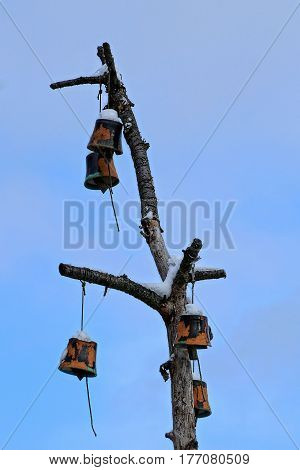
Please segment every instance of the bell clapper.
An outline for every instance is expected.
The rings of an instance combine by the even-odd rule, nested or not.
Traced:
[[[89,389],[88,381],[88,377],[86,377],[86,386],[88,402],[89,409],[90,415],[90,421],[92,430],[95,436],[96,438],[97,436],[96,431],[95,431],[93,422],[93,418],[91,404]]]
[[[117,216],[113,199],[112,181],[110,168],[109,161],[105,156],[105,160],[107,164],[109,176],[109,183],[108,187],[110,195],[111,203],[113,210],[114,215],[117,228],[118,232],[120,232],[120,230]]]

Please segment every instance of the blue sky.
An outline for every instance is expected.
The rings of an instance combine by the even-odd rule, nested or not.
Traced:
[[[3,0],[13,22],[0,4],[1,44],[0,104],[1,108],[1,211],[2,361],[0,443],[10,449],[171,449],[163,434],[171,429],[170,392],[157,370],[168,354],[164,327],[157,313],[124,294],[112,291],[102,300],[103,288],[87,286],[86,315],[95,312],[86,330],[98,343],[98,377],[90,383],[97,436],[95,440],[90,430],[84,385],[72,377],[56,372],[46,386],[69,336],[80,326],[80,284],[57,274],[59,261],[89,266],[117,273],[123,272],[143,282],[158,282],[158,275],[145,243],[138,249],[127,249],[121,241],[117,249],[63,249],[63,201],[80,200],[85,206],[100,197],[83,187],[86,147],[97,113],[97,88],[88,85],[63,91],[73,113],[60,94],[49,89],[50,75],[54,81],[94,73],[99,66],[95,47],[105,41],[110,42],[144,136],[151,144],[149,158],[160,201],[183,200],[188,206],[194,201],[220,202],[237,201],[229,225],[235,248],[230,250],[224,243],[217,250],[212,243],[201,252],[204,265],[226,268],[228,279],[200,283],[195,290],[207,312],[214,331],[213,348],[200,354],[213,414],[198,424],[198,439],[202,449],[291,449],[300,443],[299,414],[299,247],[299,135],[300,107],[299,32],[300,10],[294,15],[174,195],[173,190],[298,3],[290,0],[283,2],[196,1],[148,2],[115,0],[113,17],[106,2],[23,2]],[[128,148],[124,144],[124,155],[116,160],[118,172],[126,191],[119,184],[114,193],[119,206],[137,198],[135,176]],[[199,220],[197,233],[200,238],[211,223]],[[101,230],[114,220],[108,211],[106,220],[101,219]],[[180,219],[174,219],[172,230],[180,230]],[[84,235],[88,237],[88,223],[86,219]]]

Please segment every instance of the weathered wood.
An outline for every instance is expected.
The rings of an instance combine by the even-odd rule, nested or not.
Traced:
[[[198,281],[214,279],[226,278],[226,273],[224,269],[205,268],[200,270],[195,270],[194,277],[194,282]],[[193,281],[192,280],[192,275],[190,272],[189,277],[189,282]]]
[[[73,79],[57,82],[50,84],[50,88],[54,90],[57,89],[85,84],[97,84],[106,83],[106,76],[95,75],[94,76],[82,77],[80,77]]]
[[[131,280],[125,275],[116,276],[111,274],[82,267],[77,267],[61,263],[59,266],[59,271],[61,275],[67,277],[103,286],[124,292],[140,300],[155,310],[160,311],[161,307],[162,299],[159,295],[143,286]]]

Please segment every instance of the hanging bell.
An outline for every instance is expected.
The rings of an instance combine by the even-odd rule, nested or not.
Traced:
[[[101,190],[103,194],[109,187],[116,186],[119,182],[118,175],[112,158],[108,160],[104,156],[97,153],[90,153],[86,158],[86,176],[85,180],[84,185],[87,189],[97,190]]]
[[[88,149],[95,152],[105,151],[107,158],[111,158],[114,152],[118,155],[120,155],[123,153],[122,146],[122,123],[116,111],[112,109],[104,109],[100,114],[100,118],[96,121],[94,130],[87,146]]]
[[[84,377],[94,377],[97,375],[96,368],[96,361],[97,343],[92,341],[87,341],[74,337],[69,339],[67,347],[62,356],[60,362],[59,366],[59,370],[65,373],[77,376],[80,381]]]
[[[187,304],[186,307],[186,313],[181,316],[178,326],[177,331],[177,335],[176,346],[186,348],[190,351],[190,359],[194,359],[191,353],[193,348],[200,349],[205,349],[209,346],[211,346],[211,341],[213,337],[210,327],[209,328],[207,317],[203,315],[201,311],[193,306],[193,304]]]
[[[209,404],[208,399],[207,385],[204,381],[198,380],[193,380],[193,390],[194,406],[194,410],[196,418],[202,418],[210,416],[212,412]]]

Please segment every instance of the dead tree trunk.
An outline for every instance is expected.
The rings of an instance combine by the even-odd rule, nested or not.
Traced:
[[[173,425],[172,431],[166,433],[166,437],[172,440],[174,449],[186,450],[199,448],[196,437],[196,427],[193,404],[192,375],[190,362],[187,350],[174,348],[179,318],[185,309],[187,284],[191,281],[191,268],[197,257],[202,245],[200,240],[195,239],[190,246],[184,252],[183,258],[173,282],[170,296],[166,298],[131,280],[125,275],[119,276],[83,268],[60,264],[59,269],[61,275],[80,280],[116,289],[133,296],[160,313],[166,326],[170,356],[169,360],[161,366],[160,370],[165,380],[170,376],[172,405]],[[104,84],[109,95],[110,107],[117,111],[124,125],[124,136],[130,149],[136,175],[141,204],[141,234],[147,242],[161,278],[164,282],[169,268],[169,255],[162,234],[157,205],[157,199],[147,153],[149,145],[141,136],[135,116],[132,110],[133,104],[128,97],[125,87],[120,76],[117,72],[109,44],[105,42],[97,51],[97,55],[105,66],[102,75],[87,77],[81,77],[71,80],[50,84],[51,88],[55,89],[83,84]],[[196,271],[194,281],[227,277],[225,271],[221,269],[205,269]]]

